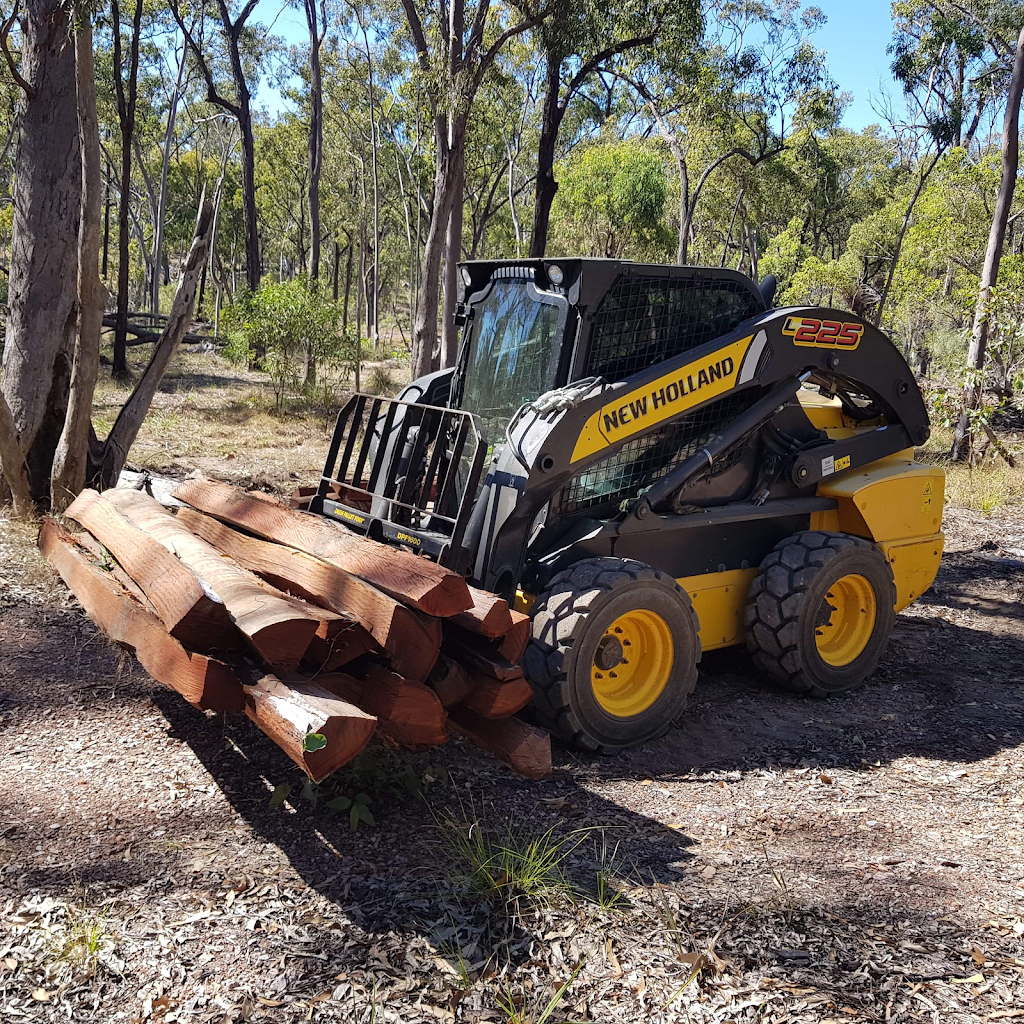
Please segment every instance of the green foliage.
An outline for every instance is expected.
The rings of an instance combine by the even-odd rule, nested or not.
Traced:
[[[350,829],[354,831],[363,826],[375,827],[376,823],[372,810],[374,802],[385,798],[392,801],[413,797],[419,799],[424,795],[426,783],[405,759],[388,750],[372,747],[365,750],[350,763],[321,783],[316,783],[304,776],[295,784],[283,783],[276,786],[268,802],[268,808],[277,809],[289,803],[296,807],[306,803],[311,809],[325,811],[330,815],[343,815],[347,817]],[[322,749],[317,744],[324,739],[321,734],[309,733],[304,741],[303,750]]]
[[[339,334],[341,310],[322,290],[301,279],[264,284],[257,293],[241,295],[221,316],[230,341],[229,354],[238,361],[258,359],[271,378],[278,409],[286,393],[300,391],[304,379],[307,362],[313,360],[318,363],[331,358],[344,357],[346,346]]]
[[[579,251],[613,257],[662,258],[672,242],[662,219],[669,189],[663,158],[653,145],[631,139],[627,141],[592,145],[571,158],[560,173],[561,182],[552,213],[561,252]]]

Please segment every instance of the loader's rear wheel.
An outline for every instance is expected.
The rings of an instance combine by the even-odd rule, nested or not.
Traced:
[[[609,752],[660,736],[684,710],[687,696],[695,685],[701,650],[697,616],[688,597],[669,576],[635,560],[606,557],[581,560],[555,576],[532,607],[532,639],[522,662],[534,691],[533,707],[545,726],[556,735],[584,749]]]
[[[784,687],[818,697],[841,693],[859,685],[874,671],[883,653],[894,621],[895,590],[891,568],[879,550],[867,540],[839,533],[812,531],[796,534],[780,542],[761,564],[759,573],[750,586],[746,608],[746,643],[757,664]]]

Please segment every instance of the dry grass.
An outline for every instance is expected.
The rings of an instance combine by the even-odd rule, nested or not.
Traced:
[[[330,436],[333,413],[297,399],[275,411],[274,395],[263,374],[249,371],[215,355],[183,352],[174,359],[131,453],[130,462],[161,473],[179,477],[197,468],[208,475],[245,483],[254,483],[288,491],[299,481],[308,482],[319,475]],[[128,392],[104,373],[97,390],[93,414],[100,437],[109,429]],[[140,356],[132,365],[133,372],[140,373],[144,362]],[[336,405],[345,400],[344,392],[333,397]]]
[[[1024,440],[1014,433],[1004,434],[999,439],[1017,463],[1016,468],[1011,468],[1000,455],[989,448],[976,458],[973,464],[949,462],[948,455],[952,442],[952,432],[947,428],[936,426],[928,443],[916,453],[921,461],[942,466],[946,472],[946,504],[951,507],[964,508],[987,513],[1024,504]]]

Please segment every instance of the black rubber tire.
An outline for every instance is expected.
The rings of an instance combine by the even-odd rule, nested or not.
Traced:
[[[777,685],[818,698],[838,694],[859,686],[872,674],[884,653],[895,617],[895,588],[891,567],[877,547],[865,539],[835,532],[809,531],[795,534],[779,542],[764,559],[748,593],[745,615],[747,647],[756,663]],[[869,582],[875,597],[876,619],[863,652],[847,665],[839,667],[828,664],[819,654],[815,640],[815,621],[828,590],[842,575],[859,574]]]
[[[554,576],[531,608],[532,638],[523,658],[524,671],[534,691],[533,709],[541,723],[554,735],[582,749],[608,753],[661,736],[685,709],[686,699],[695,686],[701,653],[698,618],[689,598],[672,577],[636,560],[608,557],[581,560]],[[610,714],[599,705],[591,687],[590,670],[595,650],[608,625],[620,615],[636,607],[656,611],[670,627],[673,643],[673,666],[664,690],[650,707],[628,719]]]

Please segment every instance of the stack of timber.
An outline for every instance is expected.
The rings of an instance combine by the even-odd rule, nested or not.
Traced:
[[[529,636],[529,620],[498,597],[471,588],[462,577],[418,555],[374,541],[268,495],[203,479],[179,484],[173,495],[183,506],[170,509],[143,492],[124,488],[82,492],[66,513],[83,531],[74,533],[52,520],[44,521],[38,545],[99,628],[113,640],[134,650],[145,671],[202,710],[242,711],[317,782],[357,755],[373,735],[401,749],[420,750],[444,743],[455,731],[530,778],[544,777],[551,769],[550,737],[515,716],[530,700],[530,689],[518,664]]]

